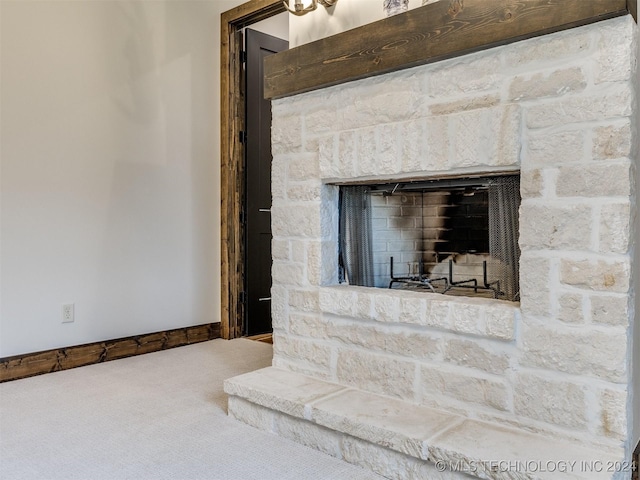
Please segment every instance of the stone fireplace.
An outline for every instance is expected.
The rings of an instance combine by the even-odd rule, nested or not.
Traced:
[[[635,181],[638,141],[637,28],[630,15],[452,59],[273,101],[273,271],[272,305],[274,333],[273,367],[226,381],[230,415],[259,428],[276,433],[394,478],[632,478],[627,464],[634,449],[634,393],[632,356],[635,289],[633,242],[637,234]],[[520,174],[519,243],[519,301],[452,295],[398,288],[373,288],[339,283],[339,188],[347,184],[383,184]],[[402,208],[402,195],[383,197],[385,207]],[[417,197],[406,194],[405,201],[415,207]],[[375,281],[384,287],[387,271]]]

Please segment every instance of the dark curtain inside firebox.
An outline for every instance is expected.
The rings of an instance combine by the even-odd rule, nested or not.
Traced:
[[[492,271],[490,277],[495,278],[502,278],[500,288],[506,295],[506,299],[515,300],[519,299],[519,261],[520,253],[518,241],[519,224],[520,188],[519,176],[505,176],[491,181],[489,185],[489,237],[491,264],[487,266]]]
[[[340,246],[340,261],[343,272],[343,279],[352,285],[367,286],[374,286],[372,237],[371,206],[370,194],[365,186],[343,186],[340,192]]]

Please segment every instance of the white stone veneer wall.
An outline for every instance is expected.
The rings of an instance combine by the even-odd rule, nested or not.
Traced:
[[[632,67],[637,30],[630,15],[446,61],[273,101],[273,279],[274,365],[343,384],[457,412],[614,448],[628,447],[630,406],[631,233],[634,229],[631,165],[633,96]],[[337,188],[327,183],[370,179],[387,180],[521,169],[521,304],[420,293],[337,286]]]
[[[632,407],[629,413],[629,425],[633,425],[633,431],[631,449],[640,442],[640,319],[640,247],[637,242],[640,237],[640,194],[638,190],[640,183],[640,27],[636,23],[635,28],[635,60],[632,76],[635,88],[635,111],[633,116],[632,143],[632,156],[635,175],[635,209],[632,214],[634,221],[635,229],[633,237],[636,243],[632,246],[634,271],[633,288],[634,286],[635,303],[633,304],[635,321],[632,327],[633,354],[632,359],[632,381],[633,389],[631,403]]]

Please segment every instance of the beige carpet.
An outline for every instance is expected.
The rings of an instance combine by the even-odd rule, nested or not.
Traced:
[[[222,389],[223,379],[270,365],[272,345],[240,339],[231,341],[218,340],[86,367],[0,384],[0,480],[77,479],[137,479],[267,480],[272,479],[310,480],[327,479],[361,480],[382,478],[359,468],[276,436],[262,432],[230,419],[226,414],[226,397]]]

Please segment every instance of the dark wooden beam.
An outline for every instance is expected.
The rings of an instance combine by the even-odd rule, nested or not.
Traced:
[[[177,329],[75,346],[3,358],[0,358],[0,382],[9,381],[62,370],[138,355],[220,338],[220,323],[215,323]]]
[[[444,0],[424,6],[265,58],[265,98],[278,98],[457,56],[488,48],[583,25],[629,13],[628,0]]]
[[[627,0],[628,9],[631,14],[636,22],[637,24],[638,20],[638,1],[636,0]]]

